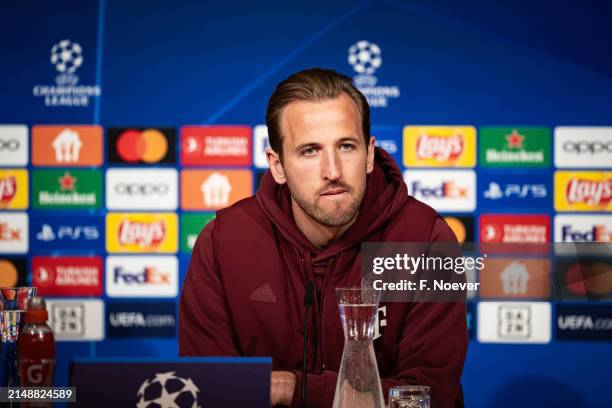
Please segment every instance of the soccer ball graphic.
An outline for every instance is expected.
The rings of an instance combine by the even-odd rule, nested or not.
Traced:
[[[83,62],[82,49],[80,44],[71,42],[72,41],[66,39],[61,41],[53,46],[51,50],[51,63],[56,66],[57,71],[63,74],[72,74],[81,66]]]
[[[156,374],[153,378],[146,379],[140,387],[137,393],[138,401],[136,405],[137,408],[202,408],[198,403],[198,395],[200,391],[190,378],[183,378],[175,375],[174,371]]]
[[[364,40],[356,43],[349,48],[348,55],[348,62],[358,74],[372,75],[382,64],[381,49],[377,44]]]

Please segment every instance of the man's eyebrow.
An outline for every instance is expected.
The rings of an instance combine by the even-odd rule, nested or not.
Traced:
[[[314,142],[306,142],[308,143],[303,143],[295,147],[295,151],[299,151],[298,152],[308,147],[308,148],[313,147],[318,147],[322,146],[318,143]]]
[[[345,142],[350,141],[358,143],[360,139],[356,136],[352,136],[351,134],[351,136],[347,136],[340,139],[337,143],[341,143]]]

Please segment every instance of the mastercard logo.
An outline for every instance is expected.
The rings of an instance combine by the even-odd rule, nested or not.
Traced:
[[[148,128],[144,129],[109,129],[109,141],[111,144],[109,147],[109,161],[116,163],[142,164],[169,163],[174,162],[176,137],[173,129],[167,129]]]

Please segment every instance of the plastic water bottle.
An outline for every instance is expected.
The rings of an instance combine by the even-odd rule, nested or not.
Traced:
[[[23,320],[24,325],[19,336],[18,343],[20,383],[21,387],[52,387],[54,383],[54,379],[56,352],[55,341],[53,333],[51,329],[47,324],[48,316],[44,299],[40,297],[32,297],[28,303],[28,307]],[[51,407],[52,403],[36,403],[32,402],[24,406],[33,407]]]

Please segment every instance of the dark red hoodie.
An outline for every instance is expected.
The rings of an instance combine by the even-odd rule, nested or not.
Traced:
[[[357,219],[344,235],[321,251],[313,246],[297,227],[293,220],[288,188],[275,183],[269,171],[264,175],[256,195],[218,212],[215,220],[206,226],[197,239],[181,295],[179,317],[179,347],[181,356],[273,356],[273,370],[292,370],[298,375],[292,406],[299,406],[303,347],[303,328],[305,281],[315,281],[315,301],[311,310],[308,350],[307,407],[332,407],[344,340],[334,288],[360,286],[360,242],[456,242],[455,237],[441,217],[431,208],[408,195],[400,170],[386,152],[377,149],[374,171],[368,177],[365,196]],[[468,339],[464,303],[397,303],[381,303],[378,315],[380,337],[373,340],[384,393],[396,384],[420,384],[431,386],[432,408],[462,406],[462,398],[459,383],[466,353]]]

